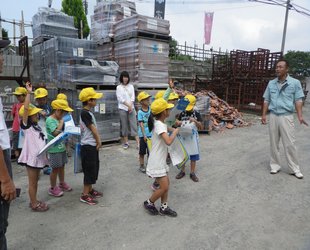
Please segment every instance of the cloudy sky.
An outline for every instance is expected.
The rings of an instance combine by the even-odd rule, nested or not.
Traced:
[[[226,50],[238,49],[249,50],[254,50],[258,48],[266,48],[275,52],[281,49],[282,34],[283,30],[285,13],[285,8],[280,6],[273,6],[255,2],[250,2],[246,0],[207,0],[203,1],[193,0],[166,0],[166,14],[165,19],[170,21],[171,36],[181,44],[187,42],[190,46],[195,44],[199,47],[203,45],[204,12],[214,12],[213,29],[212,31],[211,44],[205,47],[210,48]],[[285,51],[292,50],[310,51],[310,17],[298,13],[290,10],[289,15]],[[22,9],[24,13],[24,18],[26,22],[30,23],[33,15],[37,12],[39,7],[43,6],[47,6],[48,0],[31,0],[31,5],[29,0],[10,0],[1,3],[0,9],[2,18],[9,20],[20,20]],[[139,14],[153,16],[154,10],[154,0],[136,0],[136,7]],[[291,2],[310,10],[310,0],[292,0]],[[9,36],[13,37],[12,24],[2,23],[2,27],[9,30]],[[89,4],[89,17],[93,12],[93,8],[97,0],[88,0]],[[53,0],[53,8],[61,9],[61,0]],[[29,37],[32,37],[32,33],[31,28],[27,28],[26,32]]]

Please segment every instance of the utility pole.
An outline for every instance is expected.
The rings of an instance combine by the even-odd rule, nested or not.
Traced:
[[[285,21],[284,23],[283,34],[282,41],[281,50],[282,54],[284,54],[284,50],[286,37],[287,27],[288,20],[288,16],[289,10],[291,6],[290,4],[290,0],[287,0],[286,7]]]

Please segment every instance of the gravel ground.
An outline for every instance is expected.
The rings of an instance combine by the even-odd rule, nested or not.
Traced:
[[[24,168],[13,163],[15,184],[22,189],[21,197],[12,202],[7,235],[9,249],[151,249],[310,249],[310,171],[309,167],[310,157],[309,128],[296,124],[298,147],[301,168],[305,177],[302,181],[289,174],[283,154],[283,170],[275,175],[269,175],[269,146],[268,127],[260,124],[259,117],[251,115],[252,126],[230,130],[209,135],[201,135],[201,159],[197,165],[197,172],[200,182],[196,183],[190,180],[188,170],[186,176],[179,181],[174,178],[178,171],[172,166],[169,174],[171,184],[169,194],[169,205],[178,212],[178,217],[174,218],[159,216],[151,216],[144,211],[142,204],[151,194],[150,186],[153,181],[138,171],[138,154],[133,145],[127,150],[123,150],[119,144],[102,148],[100,153],[101,168],[96,189],[104,191],[104,196],[96,206],[89,206],[78,201],[82,188],[83,174],[73,175],[72,157],[66,167],[66,180],[73,187],[73,191],[60,198],[48,196],[49,176],[41,175],[39,183],[39,198],[47,201],[51,209],[45,213],[31,212],[28,206],[27,183],[27,176]],[[304,110],[304,118],[310,122],[310,104],[306,103]]]

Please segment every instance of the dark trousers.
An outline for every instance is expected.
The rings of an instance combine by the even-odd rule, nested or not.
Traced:
[[[8,225],[8,221],[9,209],[10,204],[6,201],[1,198],[0,199],[0,250],[6,250],[7,248],[7,243],[5,234],[6,234],[7,229]],[[6,149],[8,150],[3,150],[4,157],[7,168],[10,175],[12,177],[11,157],[11,154],[10,149]]]

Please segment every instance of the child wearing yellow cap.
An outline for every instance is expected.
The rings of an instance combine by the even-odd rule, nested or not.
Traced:
[[[12,144],[12,148],[14,151],[15,157],[17,160],[20,154],[21,148],[19,148],[19,140],[20,126],[20,122],[19,111],[22,106],[24,103],[27,93],[27,89],[23,87],[17,87],[13,93],[18,101],[18,102],[13,104],[12,111],[13,120],[12,129],[13,135]]]
[[[198,129],[201,129],[202,125],[202,119],[200,113],[194,109],[196,102],[196,97],[192,95],[186,95],[185,97],[189,102],[188,106],[186,107],[185,111],[181,112],[175,124],[180,127],[184,122],[188,122],[194,125],[195,133],[198,137]],[[199,180],[195,172],[196,170],[196,163],[200,158],[199,154],[194,154],[196,155],[190,155],[190,177],[194,182],[198,182]],[[184,165],[180,172],[176,175],[176,179],[180,179],[184,177],[185,175],[185,167]]]
[[[84,175],[84,181],[83,192],[80,197],[80,201],[89,205],[96,205],[98,202],[96,198],[99,198],[103,196],[103,194],[92,187],[96,182],[98,178],[99,170],[99,150],[101,146],[101,140],[97,128],[96,120],[94,115],[91,110],[96,106],[96,100],[101,98],[104,95],[101,93],[97,93],[92,87],[88,87],[81,90],[79,96],[79,100],[83,103],[83,108],[80,115],[81,143],[81,158],[82,168]]]
[[[30,204],[31,210],[38,212],[43,212],[49,209],[48,205],[44,202],[38,200],[37,197],[38,182],[40,171],[43,168],[48,165],[48,160],[44,154],[38,156],[39,151],[44,148],[46,142],[44,133],[38,123],[39,119],[38,114],[43,110],[36,107],[30,103],[30,94],[32,91],[32,85],[28,82],[26,85],[27,93],[24,104],[20,109],[19,114],[22,118],[21,124],[21,128],[24,134],[24,140],[22,150],[20,155],[18,159],[18,164],[26,166],[28,176]]]
[[[50,184],[51,186],[48,191],[48,194],[52,196],[58,197],[62,196],[64,191],[71,191],[72,189],[65,181],[65,172],[64,168],[67,161],[67,156],[65,142],[61,141],[48,149],[48,154],[50,166],[52,170],[50,174]],[[48,141],[52,140],[63,131],[64,126],[64,122],[63,118],[68,112],[72,112],[74,109],[70,108],[67,101],[62,99],[55,99],[51,104],[53,109],[52,113],[46,120],[46,129],[47,133]],[[59,186],[56,185],[57,177],[59,178]]]
[[[154,118],[153,123],[149,122],[149,127],[152,131],[152,150],[151,150],[146,169],[146,174],[151,177],[156,179],[157,183],[159,184],[159,188],[155,190],[149,199],[144,202],[144,207],[150,214],[155,215],[159,214],[175,217],[177,216],[177,213],[171,209],[168,205],[167,201],[169,188],[169,179],[168,175],[169,167],[166,163],[166,161],[168,150],[168,145],[171,145],[178,133],[178,129],[174,129],[171,135],[169,137],[167,125],[164,122],[169,115],[170,109],[175,105],[167,103],[167,101],[162,98],[158,98],[151,105],[151,111]],[[154,203],[161,197],[161,205],[159,211],[157,209]]]
[[[46,139],[47,139],[46,124],[45,125],[46,119],[50,114],[51,114],[52,110],[51,106],[48,103],[48,93],[47,89],[41,87],[34,90],[34,98],[36,102],[36,106],[41,109],[42,109],[39,113],[39,124],[42,129]],[[43,171],[44,174],[49,175],[51,172],[52,171],[51,167],[47,166]]]
[[[139,161],[140,165],[139,170],[143,173],[147,172],[146,171],[144,163],[144,157],[146,153],[149,154],[147,146],[147,139],[151,138],[152,134],[148,126],[148,122],[151,112],[151,110],[149,106],[150,104],[150,99],[151,97],[147,92],[141,91],[137,97],[138,101],[141,105],[141,107],[138,111],[138,113],[137,117],[139,126],[138,125],[139,146]]]

